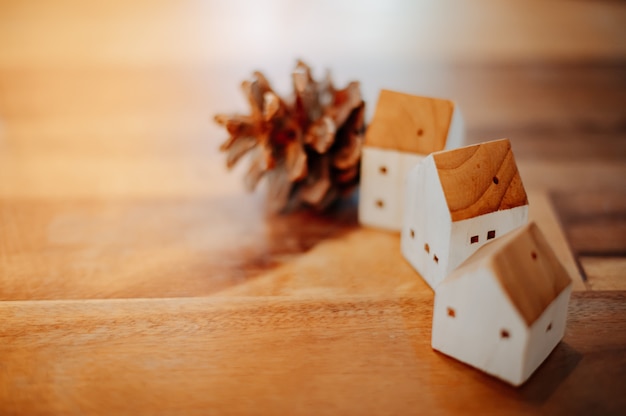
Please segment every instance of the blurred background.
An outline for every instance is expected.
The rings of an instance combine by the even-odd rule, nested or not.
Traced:
[[[267,227],[257,200],[242,196],[245,159],[230,173],[218,146],[228,135],[212,121],[213,114],[250,111],[239,85],[256,70],[263,71],[281,95],[291,93],[291,73],[299,57],[309,64],[318,80],[330,69],[337,86],[360,80],[370,119],[381,88],[456,100],[464,113],[469,143],[509,137],[535,213],[542,215],[548,234],[560,236],[559,220],[589,286],[622,288],[626,261],[626,3],[615,1],[471,1],[210,1],[188,0],[170,1],[0,1],[0,260],[0,299],[91,297],[203,295],[243,281],[310,248],[320,239],[338,232],[334,225],[295,218]],[[565,243],[560,252],[570,253]]]
[[[552,414],[624,413],[624,307],[626,264],[626,2],[605,0],[347,0],[294,1],[140,0],[0,0],[0,414],[91,413],[191,414],[213,405],[223,414],[246,413],[305,413],[330,405],[328,413],[407,413],[432,406],[434,412],[499,413],[504,409]],[[299,57],[310,65],[317,80],[329,69],[338,87],[360,80],[370,119],[381,88],[456,100],[463,111],[469,143],[509,137],[530,202],[530,212],[575,280],[567,337],[535,382],[515,392],[435,353],[429,344],[431,291],[401,256],[398,235],[359,227],[353,205],[331,218],[302,213],[273,218],[263,215],[261,193],[245,195],[242,178],[246,160],[229,173],[219,147],[228,135],[212,121],[214,113],[249,112],[240,84],[256,70],[263,71],[281,95],[291,93],[291,73]]]
[[[226,135],[210,119],[217,112],[248,112],[239,84],[255,70],[262,70],[281,94],[290,93],[291,72],[298,57],[309,63],[318,79],[329,69],[339,87],[351,80],[360,80],[371,117],[380,88],[456,99],[463,109],[471,141],[510,137],[521,157],[586,159],[599,153],[615,162],[624,160],[626,57],[626,4],[614,1],[314,1],[93,1],[0,1],[0,197],[99,197],[195,195],[219,192],[241,192],[238,174],[226,175],[217,148]],[[610,142],[611,147],[584,147],[587,141]]]

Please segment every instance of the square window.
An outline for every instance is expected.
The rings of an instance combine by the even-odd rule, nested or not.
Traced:
[[[490,239],[494,239],[496,235],[496,234],[495,230],[490,230],[492,231],[488,231],[487,236],[488,241]]]
[[[479,237],[478,235],[474,235],[473,237],[472,235],[470,242],[471,240],[471,244],[478,243],[479,241]]]

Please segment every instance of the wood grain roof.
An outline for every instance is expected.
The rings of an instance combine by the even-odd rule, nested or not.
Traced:
[[[517,168],[509,140],[503,139],[455,149],[433,153],[434,161],[451,216],[453,222],[468,219],[500,210],[509,209],[528,204],[527,195]]]
[[[529,326],[538,319],[545,309],[571,282],[570,277],[539,229],[534,223],[530,223],[514,234],[508,243],[504,241],[502,247],[492,258],[492,264],[495,276],[514,305]]]
[[[427,154],[444,149],[446,143],[454,109],[454,102],[447,100],[417,96],[386,90],[381,90],[373,119],[367,129],[365,145],[381,148],[421,154]]]

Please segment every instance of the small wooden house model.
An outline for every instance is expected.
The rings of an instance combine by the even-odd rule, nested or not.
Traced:
[[[528,216],[528,200],[513,155],[510,142],[504,139],[431,154],[410,172],[407,180],[405,218],[402,230],[401,245],[403,255],[433,289],[459,265],[485,243],[525,224]]]
[[[402,228],[405,183],[408,172],[430,152],[461,146],[464,134],[462,118],[456,105],[451,101],[410,95],[386,90],[381,90],[374,116],[367,130],[362,154],[360,199],[359,204],[359,221],[364,225],[398,231]]]
[[[482,247],[440,284],[435,291],[432,334],[432,348],[515,385],[523,384],[547,357],[563,337],[566,324],[567,310],[571,289],[571,279],[536,225],[531,223]]]

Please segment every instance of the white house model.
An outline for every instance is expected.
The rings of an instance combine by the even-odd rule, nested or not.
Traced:
[[[405,183],[408,172],[427,155],[432,152],[460,146],[464,138],[464,129],[461,115],[457,107],[452,101],[415,96],[386,90],[381,90],[374,116],[368,128],[362,153],[361,172],[361,184],[359,204],[359,222],[364,225],[398,231],[402,228]]]
[[[528,200],[513,155],[509,141],[504,139],[431,154],[410,171],[407,182],[405,217],[402,230],[401,245],[403,255],[433,289],[458,266],[485,243],[525,224],[528,216]]]
[[[517,386],[525,382],[556,346],[564,335],[571,284],[570,278],[536,225],[531,223],[482,247],[439,285],[435,292],[432,334],[432,347],[437,350]]]

